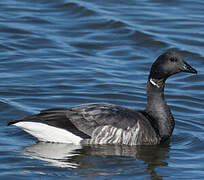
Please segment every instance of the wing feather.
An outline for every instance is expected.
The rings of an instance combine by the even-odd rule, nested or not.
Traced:
[[[127,129],[135,125],[142,115],[137,111],[130,109],[121,107],[116,105],[105,103],[101,103],[99,104],[87,104],[70,108],[66,111],[66,115],[69,120],[81,131],[91,136],[93,132],[97,127],[102,126],[109,125],[126,130]]]

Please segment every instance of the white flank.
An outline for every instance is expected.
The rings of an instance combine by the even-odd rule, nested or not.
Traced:
[[[79,145],[82,139],[81,137],[77,136],[66,130],[52,126],[45,124],[37,122],[20,122],[13,124],[14,125],[20,128],[21,128],[28,133],[35,137],[40,141],[52,142],[61,143],[70,143],[74,144]]]

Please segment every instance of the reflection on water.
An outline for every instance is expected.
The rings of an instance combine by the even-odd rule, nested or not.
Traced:
[[[157,175],[156,168],[163,166],[167,166],[169,164],[165,161],[168,157],[169,148],[169,144],[166,144],[154,146],[133,146],[107,145],[79,146],[81,145],[53,143],[38,142],[38,143],[24,148],[23,155],[26,155],[28,157],[37,159],[45,161],[52,165],[65,168],[78,168],[84,171],[79,172],[84,175],[101,175],[101,168],[99,168],[103,163],[107,163],[103,170],[104,171],[103,175],[108,176],[119,173],[121,174],[123,169],[127,170],[128,166],[122,164],[127,161],[127,160],[131,162],[137,160],[136,166],[134,167],[131,166],[131,169],[141,169],[141,165],[147,173],[154,179],[162,179],[162,177]],[[113,171],[114,167],[116,170],[120,169],[121,172],[117,172]],[[89,156],[93,157],[91,161],[89,161]],[[111,162],[111,167],[107,164]],[[94,157],[96,158],[94,162]]]
[[[39,143],[28,146],[24,148],[23,154],[29,157],[34,158],[41,160],[46,161],[51,164],[55,166],[61,167],[74,168],[78,167],[78,165],[77,163],[69,162],[69,159],[74,156],[79,155],[79,154],[75,152],[77,150],[81,148],[81,146],[79,145],[65,144],[59,143],[51,143],[39,142]]]

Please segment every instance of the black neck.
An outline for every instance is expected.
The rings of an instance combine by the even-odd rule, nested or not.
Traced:
[[[173,131],[174,125],[174,119],[168,106],[164,98],[164,93],[165,79],[153,79],[150,77],[147,83],[147,104],[146,111],[154,120],[159,131],[160,135],[162,139],[166,139],[166,138],[170,137]]]

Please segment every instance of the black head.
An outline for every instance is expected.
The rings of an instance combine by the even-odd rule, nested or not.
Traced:
[[[177,73],[181,72],[196,73],[197,73],[197,71],[184,61],[177,53],[170,51],[167,52],[159,56],[155,62],[153,64],[151,69],[149,78],[156,79],[166,79],[170,76]]]

